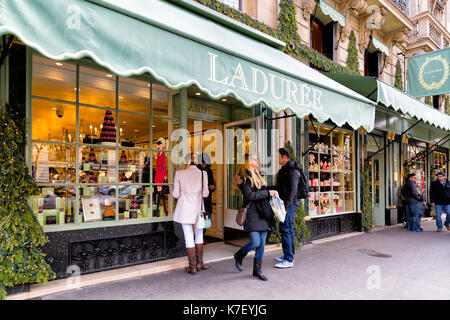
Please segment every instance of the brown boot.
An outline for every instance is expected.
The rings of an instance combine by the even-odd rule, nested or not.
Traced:
[[[186,248],[187,255],[189,263],[189,266],[185,268],[185,271],[191,274],[196,274],[197,270],[196,263],[196,248],[192,247],[194,248]]]
[[[197,268],[198,271],[203,270],[207,270],[209,266],[208,264],[204,264],[203,261],[203,244],[196,244],[195,247],[196,248]]]

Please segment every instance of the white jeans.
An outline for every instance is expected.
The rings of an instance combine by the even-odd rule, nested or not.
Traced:
[[[191,248],[195,247],[195,244],[203,244],[203,230],[205,229],[199,229],[195,228],[193,224],[182,224],[182,226],[184,234],[186,248]],[[194,232],[195,234],[195,242],[194,239]]]

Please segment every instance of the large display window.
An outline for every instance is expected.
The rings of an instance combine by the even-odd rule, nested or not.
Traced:
[[[433,152],[432,161],[432,175],[435,176],[439,172],[444,172],[447,177],[447,170],[448,154],[446,151],[440,150],[442,151],[435,151]]]
[[[172,219],[174,204],[170,195],[173,184],[174,169],[171,160],[171,145],[170,136],[177,120],[172,117],[172,91],[145,78],[122,78],[98,67],[50,60],[35,54],[32,59],[31,136],[31,161],[32,175],[41,192],[31,199],[32,207],[40,222],[47,229],[75,226],[88,227],[128,220],[139,221],[166,221]]]
[[[351,212],[355,211],[354,165],[354,145],[352,132],[339,129],[332,130],[325,126],[314,125],[309,123],[309,148],[313,147],[309,152],[308,157],[309,185],[310,183],[309,204],[309,213],[310,217],[314,217]],[[320,140],[318,142],[318,136],[320,136]]]
[[[415,145],[408,145],[408,160],[411,164],[411,172],[414,172],[416,175],[416,183],[419,192],[426,196],[427,192],[427,172],[426,167],[427,169],[426,158],[426,148],[419,146]]]

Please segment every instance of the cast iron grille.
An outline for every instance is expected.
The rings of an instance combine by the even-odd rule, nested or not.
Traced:
[[[392,3],[398,8],[407,16],[409,16],[409,0],[391,0]]]
[[[133,236],[75,242],[70,243],[70,250],[69,265],[77,265],[80,269],[80,273],[83,274],[139,264],[149,262],[166,259],[166,247],[164,239],[164,231],[157,231],[151,233]]]
[[[334,234],[340,233],[341,229],[341,222],[340,218],[330,218],[328,219],[322,219],[318,220],[317,229],[317,236],[320,236]]]

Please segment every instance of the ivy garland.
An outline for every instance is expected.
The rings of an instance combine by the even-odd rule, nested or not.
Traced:
[[[397,60],[396,67],[395,76],[395,80],[394,87],[398,88],[398,89],[403,91],[404,90],[402,78],[403,78],[403,72],[401,66],[400,60]]]
[[[7,105],[2,105],[0,109],[0,163],[0,294],[0,300],[5,299],[6,295],[5,287],[11,287],[15,285],[37,282],[44,283],[49,279],[54,278],[54,273],[44,259],[44,255],[38,247],[45,244],[48,240],[44,234],[42,228],[28,203],[31,196],[37,193],[38,189],[28,171],[24,159],[19,150],[20,145],[24,143],[25,131],[25,120],[21,118],[15,110]]]
[[[450,114],[450,96],[447,96],[445,102],[445,111],[449,116]]]
[[[374,222],[372,211],[372,196],[370,191],[370,187],[371,181],[369,171],[370,173],[370,166],[367,160],[365,166],[364,172],[363,189],[363,206],[362,204],[363,219],[362,224],[364,228],[364,231],[368,233],[372,230]]]
[[[356,37],[354,31],[352,30],[349,36],[349,39],[347,51],[348,53],[346,61],[347,67],[353,74],[358,75],[360,74],[359,67],[358,51],[356,43]]]
[[[194,0],[197,2],[209,8],[236,20],[273,37],[285,42],[287,45],[285,49],[285,53],[290,54],[302,60],[309,62],[314,66],[326,72],[346,74],[355,74],[350,69],[331,60],[322,54],[302,43],[298,33],[297,23],[295,17],[295,4],[293,0],[280,0],[279,4],[280,10],[278,17],[278,24],[277,29],[272,28],[245,13],[235,9],[216,0]]]
[[[431,106],[433,106],[432,100],[431,96],[427,96],[425,99],[425,103]]]

